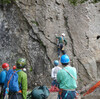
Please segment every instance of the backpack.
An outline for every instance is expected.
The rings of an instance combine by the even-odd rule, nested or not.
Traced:
[[[47,87],[45,86],[38,86],[40,87],[35,87],[31,93],[32,95],[32,99],[47,99],[50,93]]]
[[[57,40],[57,45],[62,44],[68,45],[67,44],[67,42],[64,37],[58,37]]]
[[[20,90],[18,82],[18,74],[17,73],[22,70],[15,71],[11,70],[10,69],[7,73],[6,80],[6,87],[9,88],[10,93],[11,92],[18,92]]]

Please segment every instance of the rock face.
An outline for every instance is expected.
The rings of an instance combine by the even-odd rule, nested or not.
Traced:
[[[21,57],[25,57],[27,60],[27,70],[29,87],[43,84],[50,85],[51,80],[50,79],[50,75],[51,69],[53,66],[53,61],[58,58],[57,55],[56,43],[55,37],[55,33],[59,35],[60,37],[61,33],[65,33],[68,44],[65,48],[66,52],[70,58],[71,60],[71,65],[77,68],[78,78],[79,83],[78,87],[80,88],[84,85],[88,84],[92,81],[100,78],[100,72],[99,74],[100,68],[100,39],[97,39],[97,36],[100,35],[100,22],[99,24],[100,16],[100,3],[93,5],[95,4],[90,4],[86,3],[81,5],[75,6],[74,6],[70,4],[65,0],[17,0],[11,4],[6,5],[5,4],[3,9],[0,8],[0,63],[2,66],[2,63],[7,62],[9,63],[11,67],[14,65],[16,60]]]

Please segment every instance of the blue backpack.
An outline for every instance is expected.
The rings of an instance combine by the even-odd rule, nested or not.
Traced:
[[[20,90],[18,82],[18,74],[17,73],[22,70],[14,71],[10,69],[7,73],[6,80],[6,87],[9,88],[10,93],[11,92],[18,92]]]

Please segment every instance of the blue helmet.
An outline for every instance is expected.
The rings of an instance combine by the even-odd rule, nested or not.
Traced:
[[[61,58],[61,63],[69,63],[70,61],[69,57],[65,54],[66,55],[62,55]]]
[[[54,63],[55,66],[58,66],[59,63],[58,60],[55,60]]]

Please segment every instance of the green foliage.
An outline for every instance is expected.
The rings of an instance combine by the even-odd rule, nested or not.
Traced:
[[[89,0],[81,0],[80,3],[81,4],[86,2],[87,1]]]
[[[3,3],[6,4],[11,3],[11,0],[3,0]]]
[[[68,0],[71,4],[76,5],[77,5],[78,1],[79,0]]]
[[[31,20],[32,23],[38,26],[39,26],[38,22],[37,22],[33,20]]]
[[[81,4],[87,2],[88,1],[90,3],[96,3],[100,2],[100,0],[68,0],[70,3],[76,6],[77,4]]]
[[[4,5],[2,4],[8,4],[13,3],[11,2],[16,0],[0,0],[0,4]]]

